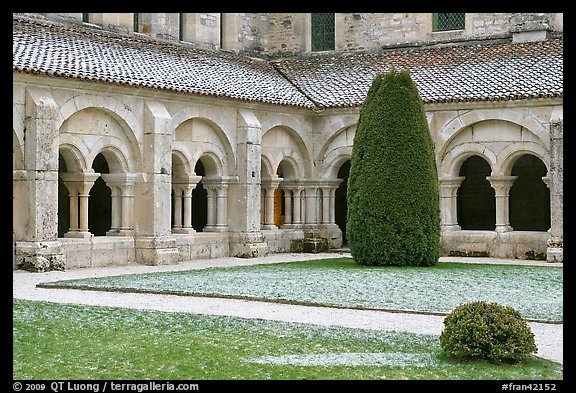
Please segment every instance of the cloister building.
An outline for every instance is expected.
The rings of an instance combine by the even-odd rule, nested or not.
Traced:
[[[439,181],[443,255],[481,255],[510,258],[534,258],[563,262],[563,14],[545,13],[478,13],[444,14],[422,13],[263,14],[179,13],[38,14],[14,13],[13,24],[13,267],[37,271],[135,263],[151,265],[177,263],[186,260],[232,256],[248,258],[283,252],[314,252],[346,245],[346,187],[358,113],[376,72],[406,68],[420,91],[435,149]]]

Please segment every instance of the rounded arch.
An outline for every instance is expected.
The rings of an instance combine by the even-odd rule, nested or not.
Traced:
[[[326,168],[324,172],[322,177],[329,180],[338,179],[338,174],[343,164],[351,160],[352,152],[350,147],[343,147],[336,150],[334,156],[331,161],[327,163]]]
[[[503,175],[511,175],[514,165],[518,159],[525,155],[531,155],[536,157],[546,166],[546,171],[549,172],[549,163],[550,159],[549,154],[543,146],[535,143],[518,142],[507,146],[499,155],[503,158],[498,160],[502,163],[501,164],[497,171]]]
[[[476,143],[465,143],[451,150],[442,160],[439,169],[439,176],[448,176],[455,177],[459,176],[460,169],[464,161],[473,156],[478,156],[484,159],[488,163],[492,172],[497,162],[496,154],[493,152],[485,145]]]
[[[438,157],[442,157],[450,146],[452,141],[460,132],[473,125],[488,120],[500,120],[516,124],[536,135],[545,146],[550,145],[547,136],[549,132],[547,126],[531,113],[522,111],[517,109],[498,109],[477,109],[461,113],[460,111],[440,129],[438,145],[444,146],[438,152]]]
[[[192,159],[196,166],[197,161],[201,162],[204,168],[205,172],[205,177],[217,177],[223,175],[223,164],[219,158],[215,153],[211,152],[204,152],[196,159]]]
[[[272,170],[270,173],[275,173],[281,161],[286,157],[291,157],[297,163],[298,173],[300,177],[310,177],[312,173],[312,165],[309,150],[304,140],[300,134],[291,127],[284,125],[276,125],[263,132],[261,144],[262,148],[262,155],[268,157],[270,166]]]
[[[195,107],[194,108],[186,107],[175,113],[172,119],[173,141],[192,141],[193,139],[189,137],[180,139],[176,130],[185,123],[190,122],[199,121],[207,124],[218,139],[223,149],[223,156],[221,160],[223,164],[223,169],[226,169],[226,173],[228,174],[230,169],[235,167],[235,159],[233,145],[228,135],[221,124],[226,124],[226,119],[223,112],[217,119],[208,116],[208,114]],[[213,116],[213,112],[219,113],[220,111],[212,111],[209,113]]]
[[[276,170],[274,170],[269,158],[265,156],[261,156],[261,177],[264,178],[268,178],[273,177],[275,176]]]
[[[132,109],[124,103],[114,98],[108,97],[82,94],[73,97],[62,104],[60,107],[57,118],[56,126],[61,129],[67,120],[71,118],[76,114],[86,109],[94,109],[99,110],[108,115],[115,120],[118,125],[122,129],[130,147],[131,153],[125,156],[129,158],[130,167],[129,171],[136,172],[142,171],[143,166],[142,159],[142,153],[140,149],[140,143],[136,135],[141,132],[141,126]]]
[[[15,129],[13,127],[13,144],[12,148],[13,158],[13,170],[25,169],[24,156],[24,147],[23,142],[20,138]]]
[[[191,165],[190,160],[183,151],[176,149],[172,149],[172,177],[175,178],[183,177],[188,174],[192,174],[195,173]]]
[[[98,155],[98,154],[102,154],[106,161],[109,169],[110,173],[130,172],[129,167],[128,161],[125,154],[119,147],[112,145],[102,145],[102,147],[98,152],[92,159],[92,164]]]
[[[279,164],[278,167],[281,168],[282,174],[283,179],[287,180],[292,179],[296,179],[300,177],[298,170],[298,165],[294,158],[290,156],[286,156]],[[274,172],[274,173],[278,173],[278,169]]]
[[[87,171],[89,167],[82,152],[77,146],[69,143],[65,143],[59,145],[59,152],[63,159],[66,167],[66,172],[82,172]],[[58,169],[62,172],[62,167]]]

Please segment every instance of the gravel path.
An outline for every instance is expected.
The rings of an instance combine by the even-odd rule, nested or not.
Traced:
[[[199,314],[222,315],[324,325],[330,325],[391,331],[407,331],[416,333],[440,335],[443,329],[443,316],[364,310],[340,309],[327,307],[305,306],[242,300],[184,296],[56,289],[36,288],[37,283],[79,278],[83,278],[136,273],[198,269],[216,266],[236,266],[350,256],[347,252],[337,253],[305,254],[274,254],[257,259],[225,258],[189,261],[175,265],[162,265],[156,266],[134,265],[83,268],[43,273],[35,273],[19,270],[13,271],[13,298],[20,299],[100,306],[122,307],[136,309],[145,309],[170,312],[185,312]],[[563,364],[563,324],[553,324],[529,322],[538,348],[536,355]],[[499,260],[488,258],[446,258],[439,259],[447,262],[454,261],[476,263],[520,263],[513,260]],[[554,269],[563,265],[534,261],[519,261],[523,264],[547,265]]]

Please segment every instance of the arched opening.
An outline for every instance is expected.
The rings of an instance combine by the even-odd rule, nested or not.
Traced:
[[[279,185],[274,191],[274,225],[279,228],[284,224],[285,220],[285,204],[284,191]],[[279,166],[276,174],[281,178],[283,177],[283,171],[281,166]]]
[[[526,231],[547,231],[550,227],[550,193],[548,188],[541,178],[547,175],[547,170],[545,164],[537,157],[527,154],[520,157],[515,163],[511,172],[511,176],[518,176],[514,182],[509,192],[509,204],[510,224],[515,230]]]
[[[203,187],[203,183],[201,180],[192,191],[192,227],[197,232],[202,232],[207,223],[207,190]],[[201,160],[198,160],[195,166],[194,172],[199,176],[206,176],[205,168]]]
[[[64,237],[64,234],[68,231],[70,222],[70,201],[69,192],[63,181],[59,175],[58,180],[58,237]],[[58,169],[59,173],[67,172],[66,163],[61,153],[59,156],[59,167]]]
[[[351,162],[352,161],[348,160],[343,163],[338,172],[337,178],[342,180],[335,192],[335,222],[338,226],[342,232],[342,236],[343,246],[347,245],[346,233],[347,211],[347,186]]]
[[[496,221],[495,192],[486,177],[490,176],[491,172],[490,166],[486,160],[479,156],[472,156],[465,160],[460,169],[459,175],[465,178],[458,190],[457,197],[457,211],[458,223],[463,230],[494,230]]]
[[[107,231],[111,228],[112,207],[111,194],[111,190],[106,184],[102,177],[98,177],[89,192],[88,215],[88,223],[89,231],[95,236],[105,236]],[[95,158],[92,165],[92,169],[97,173],[104,174],[110,173],[108,163],[105,157],[100,152]]]

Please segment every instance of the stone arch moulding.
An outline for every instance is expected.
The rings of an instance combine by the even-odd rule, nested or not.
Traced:
[[[274,167],[271,162],[271,158],[264,155],[262,155],[261,158],[261,177],[264,178],[269,178],[276,177],[276,171],[272,169],[274,168]]]
[[[225,176],[224,169],[224,163],[222,159],[216,153],[209,151],[203,151],[196,155],[192,158],[192,162],[194,162],[194,168],[196,165],[197,161],[200,161],[204,167],[205,171],[204,177],[212,177]]]
[[[118,147],[109,145],[102,145],[100,149],[95,149],[95,155],[91,158],[90,163],[94,163],[93,162],[97,155],[101,153],[105,158],[111,173],[122,173],[131,172],[129,168],[128,159],[127,161],[125,152],[121,151]]]
[[[322,163],[322,167],[323,173],[320,174],[323,179],[332,180],[337,179],[340,168],[346,161],[351,160],[352,154],[352,146],[343,146],[335,149],[331,151],[329,156],[326,157]]]
[[[438,171],[438,176],[442,177],[446,176],[451,177],[458,177],[460,168],[463,162],[468,158],[475,155],[485,159],[490,166],[492,171],[495,168],[497,161],[496,155],[485,145],[477,143],[465,143],[467,144],[462,144],[449,151],[449,153],[443,158]]]
[[[115,120],[119,126],[123,131],[132,152],[126,156],[131,165],[131,171],[136,172],[142,171],[143,164],[142,159],[141,143],[137,135],[142,135],[142,128],[141,124],[127,105],[114,98],[84,94],[80,94],[72,98],[61,105],[58,115],[57,126],[60,130],[64,123],[75,114],[85,109],[92,109],[101,110]],[[59,136],[62,137],[62,132]]]
[[[548,151],[546,151],[545,147],[536,143],[525,143],[517,143],[507,146],[499,155],[498,161],[500,165],[495,172],[499,174],[507,176],[511,174],[512,169],[517,159],[526,154],[532,155],[540,159],[546,167],[548,173],[550,170],[550,156]]]
[[[272,175],[276,173],[277,167],[284,158],[291,157],[297,164],[298,172],[300,177],[310,177],[312,172],[312,166],[308,146],[300,134],[294,129],[285,125],[276,125],[267,129],[262,135],[261,147],[262,149],[262,155],[268,157]],[[270,141],[274,133],[287,135],[289,144],[275,144]]]
[[[349,147],[351,152],[353,145],[357,124],[353,123],[342,127],[331,135],[326,141],[319,151],[317,159],[320,163],[327,162],[331,162],[335,154],[331,151],[345,147]]]
[[[179,126],[188,121],[199,120],[208,124],[222,145],[226,157],[222,160],[226,163],[225,168],[234,168],[235,156],[235,151],[233,148],[233,144],[223,125],[226,124],[224,117],[215,119],[209,115],[215,111],[203,111],[195,107],[193,108],[187,107],[175,113],[172,119],[172,130],[175,131]],[[177,134],[173,131],[173,140],[174,142]]]
[[[299,179],[301,176],[300,169],[297,162],[294,158],[290,156],[286,156],[279,163],[278,167],[282,167],[283,179],[287,180],[292,179]],[[275,175],[279,169],[276,167]]]
[[[442,147],[438,153],[438,157],[442,157],[445,153],[450,145],[452,140],[462,131],[471,126],[482,121],[489,120],[498,120],[505,121],[516,124],[531,132],[539,138],[545,146],[549,145],[548,135],[549,130],[546,124],[540,121],[529,112],[524,112],[518,109],[505,109],[499,108],[497,109],[479,109],[462,112],[458,112],[457,115],[445,123],[439,133],[440,140],[438,142]]]
[[[192,163],[192,159],[186,155],[185,150],[180,148],[177,143],[173,143],[172,154],[172,174],[173,178],[181,177],[186,175],[190,175],[194,174],[194,169],[191,164]]]
[[[62,156],[66,164],[67,172],[86,172],[88,169],[88,165],[86,161],[86,157],[88,156],[88,153],[79,149],[78,146],[72,143],[66,142],[61,142],[59,148],[59,152]]]
[[[18,134],[13,127],[13,143],[12,147],[13,159],[13,170],[24,170],[25,168],[24,157],[24,153],[23,149],[24,147],[23,140]]]

